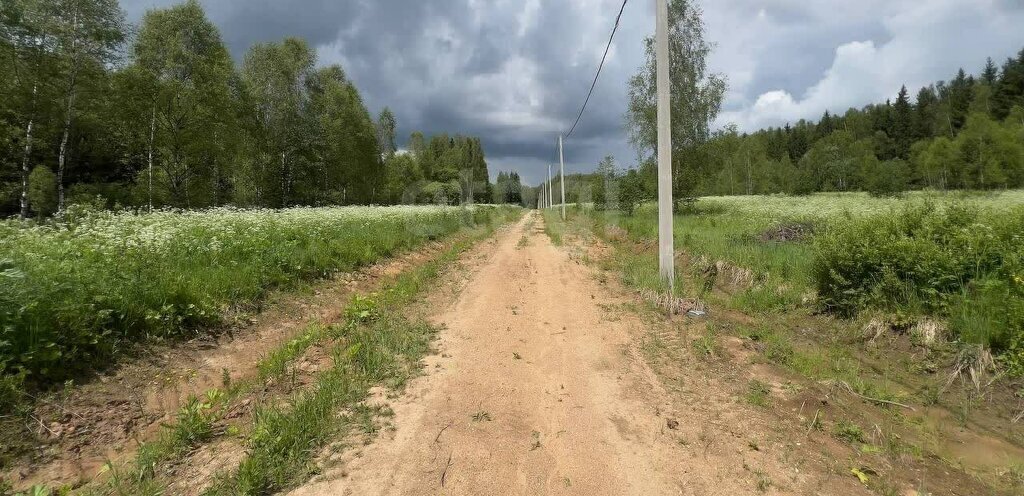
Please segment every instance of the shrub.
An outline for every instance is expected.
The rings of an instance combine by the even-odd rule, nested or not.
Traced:
[[[897,195],[907,190],[911,173],[908,163],[902,160],[897,159],[880,162],[876,162],[866,171],[865,184],[867,190],[872,196],[881,197]]]
[[[831,224],[816,238],[813,274],[821,302],[826,309],[849,317],[866,307],[934,314],[952,317],[952,329],[967,339],[1003,350],[1009,345],[1014,335],[1023,332],[1024,310],[1019,302],[1024,294],[1024,210],[988,211],[961,204],[950,205],[941,210],[930,204],[912,206],[884,215],[845,219]]]
[[[629,170],[626,174],[621,177],[619,186],[620,192],[619,197],[620,203],[620,207],[627,216],[632,216],[639,205],[648,199],[641,177],[636,170]]]
[[[41,216],[48,216],[53,214],[56,210],[58,201],[57,196],[57,180],[55,174],[48,168],[44,166],[38,166],[31,171],[28,180],[29,184],[28,191],[28,196],[30,207],[35,214]]]

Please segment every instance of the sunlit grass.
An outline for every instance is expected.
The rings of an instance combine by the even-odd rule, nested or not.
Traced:
[[[496,227],[518,215],[518,211],[504,210],[495,213],[493,224],[479,227],[455,236],[444,251],[390,279],[375,293],[354,295],[346,306],[343,320],[328,326],[314,321],[294,338],[268,353],[257,365],[258,376],[225,386],[225,393],[213,389],[199,406],[188,406],[179,413],[177,422],[165,425],[157,439],[141,444],[137,460],[123,466],[110,466],[111,477],[83,494],[165,494],[166,488],[160,470],[180,459],[185,451],[210,440],[209,430],[241,395],[285,375],[309,348],[333,343],[333,366],[319,376],[311,387],[295,393],[286,402],[270,401],[259,408],[251,426],[244,429],[249,454],[235,470],[222,476],[207,492],[214,494],[257,494],[284,487],[307,476],[316,450],[338,432],[358,424],[373,422],[365,416],[373,414],[358,404],[372,385],[382,383],[391,387],[401,386],[416,371],[418,358],[427,352],[429,341],[436,330],[423,320],[406,318],[402,310],[432,287],[444,269],[473,244],[491,234]],[[341,416],[337,413],[342,406],[355,413]]]
[[[956,335],[967,342],[984,344],[998,350],[1011,348],[1024,350],[1021,322],[1023,304],[1013,304],[1024,283],[1020,228],[1024,211],[1024,190],[987,193],[943,192],[913,192],[898,198],[877,198],[861,193],[824,193],[801,197],[776,195],[702,198],[684,214],[674,215],[674,237],[677,256],[677,294],[704,297],[711,287],[727,287],[731,306],[751,315],[783,312],[808,303],[847,316],[871,308],[914,316],[933,315],[947,320]],[[662,290],[657,268],[657,218],[655,206],[647,203],[630,216],[615,212],[594,212],[587,214],[595,230],[612,240],[624,238],[632,247],[613,254],[627,284],[641,289]],[[800,226],[803,234],[795,239],[776,239],[771,234],[780,227]]]
[[[126,212],[70,212],[63,221],[36,225],[12,221],[0,222],[0,328],[4,333],[0,350],[0,370],[8,377],[21,377],[40,386],[63,379],[106,362],[133,341],[175,337],[219,324],[226,311],[259,301],[269,290],[355,268],[471,225],[490,222],[500,208],[482,206],[468,209],[453,207],[392,207],[295,208],[284,210],[242,210],[223,208],[204,211],[162,211],[149,214]]]

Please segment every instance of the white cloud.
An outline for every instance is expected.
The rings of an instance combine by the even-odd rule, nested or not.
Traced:
[[[571,126],[588,89],[622,0],[254,0],[201,0],[238,58],[252,42],[274,40],[286,35],[304,36],[319,48],[322,63],[342,63],[374,114],[387,104],[397,114],[402,137],[414,130],[473,134],[483,137],[493,168],[519,167],[529,178],[552,154],[553,136]],[[837,112],[894,97],[902,83],[912,89],[953,75],[959,66],[976,73],[988,55],[1000,62],[1024,46],[1024,4],[1019,0],[695,0],[704,6],[708,40],[717,44],[708,67],[729,77],[729,88],[723,113],[717,123],[736,122],[744,131],[820,115],[827,109]],[[592,170],[601,156],[611,153],[627,164],[633,155],[622,127],[627,104],[627,80],[643,62],[643,39],[654,32],[653,1],[628,2],[615,43],[587,111],[566,149],[567,171]],[[120,0],[136,23],[147,7],[172,5],[180,0]]]
[[[994,0],[967,3],[950,0],[937,0],[929,2],[899,2],[888,6],[878,20],[888,39],[880,43],[869,39],[851,40],[841,44],[835,50],[830,65],[817,80],[798,93],[776,88],[763,90],[752,99],[754,103],[736,105],[721,114],[716,124],[736,123],[741,130],[750,131],[769,126],[776,126],[802,119],[817,119],[827,110],[841,114],[851,107],[859,107],[893,98],[904,83],[912,93],[921,87],[937,80],[951,78],[960,66],[969,72],[977,72],[988,55],[998,61],[1015,52],[1022,45],[1021,27],[1024,23],[1024,9],[1003,12]],[[786,58],[775,58],[774,63],[786,64]],[[799,57],[800,53],[790,53],[788,57]]]

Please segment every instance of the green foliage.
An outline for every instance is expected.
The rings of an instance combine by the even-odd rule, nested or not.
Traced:
[[[645,186],[637,170],[631,169],[619,179],[619,199],[620,207],[627,216],[632,216],[640,204],[652,198],[651,193],[645,190]]]
[[[147,12],[138,31],[133,49],[135,66],[126,75],[124,89],[134,97],[127,112],[135,112],[121,117],[144,129],[132,136],[141,141],[139,149],[152,150],[155,167],[161,169],[153,185],[171,205],[182,207],[201,206],[217,203],[223,193],[218,182],[223,172],[219,168],[231,161],[229,146],[237,141],[236,132],[238,128],[231,98],[231,80],[234,76],[231,58],[218,30],[206,17],[197,0],[192,0],[164,9],[154,9]],[[154,191],[149,190],[148,174],[146,178],[147,202]]]
[[[710,322],[706,327],[705,331],[697,338],[693,340],[692,347],[696,355],[701,358],[708,359],[712,359],[721,355],[721,351],[717,339],[717,333],[713,325]]]
[[[747,402],[755,406],[764,407],[768,407],[770,403],[769,396],[771,392],[771,387],[767,384],[755,379],[749,382],[746,396]]]
[[[886,196],[913,189],[983,189],[1018,188],[1024,186],[1024,49],[1016,57],[1006,61],[996,77],[993,64],[987,64],[982,77],[974,78],[961,69],[951,81],[923,87],[912,102],[905,86],[899,89],[894,100],[853,109],[840,116],[827,112],[816,122],[806,120],[744,134],[730,125],[684,150],[678,165],[686,184],[675,184],[676,196],[786,193],[803,195],[823,191],[865,191]],[[631,84],[632,103],[627,118],[634,144],[639,142],[653,149],[653,108],[635,105],[654,93],[650,87],[636,84],[647,80],[639,76]]]
[[[877,159],[873,150],[871,141],[866,139],[857,139],[850,131],[838,130],[817,141],[799,161],[802,172],[811,176],[814,191],[844,191],[860,189],[864,183],[860,176],[868,174],[877,163]]]
[[[837,438],[850,443],[864,443],[865,441],[863,430],[859,426],[852,422],[844,420],[839,420],[835,425],[833,429],[833,433]]]
[[[951,316],[951,326],[965,339],[989,345],[998,350],[1006,349],[1017,335],[1024,331],[1024,312],[1019,302],[1024,293],[1024,285],[1020,284],[1024,254],[1020,237],[1024,229],[1024,211],[1018,208],[1007,211],[991,211],[960,204],[952,204],[940,209],[933,204],[919,204],[886,214],[831,223],[826,231],[816,238],[813,272],[821,302],[825,308],[843,315],[851,315],[868,306],[891,310],[908,309]]]
[[[519,174],[513,171],[507,173],[503,171],[498,174],[494,185],[493,196],[493,203],[498,204],[506,203],[513,204],[522,204],[524,200],[523,195],[523,188]]]
[[[41,216],[48,216],[56,212],[57,206],[57,179],[55,174],[48,168],[44,166],[39,166],[34,168],[29,176],[29,183],[28,196],[30,207],[35,214]]]
[[[382,155],[386,158],[392,157],[397,152],[396,135],[396,130],[397,124],[396,119],[392,111],[386,106],[378,116],[377,126],[376,131],[377,131],[378,147]]]
[[[183,336],[218,323],[225,309],[259,300],[268,289],[353,268],[457,230],[468,223],[487,223],[499,213],[494,207],[479,207],[465,214],[460,208],[395,207],[379,208],[294,209],[283,211],[241,211],[224,209],[190,213],[161,212],[144,215],[69,211],[66,223],[29,227],[15,222],[0,224],[0,361],[4,375],[23,373],[31,385],[45,385],[109,362],[129,341]]]
[[[207,401],[202,401],[197,397],[191,395],[177,413],[176,418],[177,422],[176,428],[172,430],[172,443],[177,446],[184,447],[194,446],[211,438],[213,431],[210,412],[216,402],[212,401],[220,395],[212,391]]]
[[[674,183],[673,188],[679,196],[687,196],[696,189],[697,183],[692,179],[708,169],[707,162],[693,151],[710,138],[710,125],[719,112],[725,95],[726,83],[724,75],[708,72],[707,60],[713,47],[705,39],[705,30],[700,6],[689,0],[670,0],[668,8],[670,66],[669,75],[672,88],[671,100]],[[626,124],[630,142],[641,156],[641,163],[655,156],[657,147],[656,76],[656,62],[654,37],[644,39],[645,63],[629,81],[629,104],[626,116]]]
[[[592,181],[592,196],[595,210],[618,210],[620,206],[619,182],[618,179],[620,174],[617,168],[614,157],[609,155],[603,158],[598,165]]]
[[[408,146],[413,153],[403,158],[397,152],[395,115],[385,107],[375,123],[354,84],[337,64],[318,68],[315,51],[304,40],[293,38],[253,45],[241,61],[233,61],[219,31],[196,0],[147,11],[135,29],[126,26],[116,0],[14,0],[0,10],[0,95],[0,217],[20,212],[21,162],[47,165],[63,179],[58,182],[58,202],[88,202],[107,206],[202,208],[225,205],[272,207],[445,202],[451,204],[467,202],[470,190],[476,203],[490,203],[492,193],[482,144],[478,138],[441,134]],[[123,47],[127,32],[133,32],[131,47]]]
[[[774,363],[781,365],[790,365],[794,360],[796,353],[791,343],[784,334],[775,332],[766,327],[759,327],[745,331],[744,335],[753,342],[755,346],[762,354],[765,358]]]
[[[882,162],[875,162],[865,169],[866,174],[864,181],[865,190],[874,196],[893,196],[902,193],[908,189],[911,171],[908,164],[899,158]]]

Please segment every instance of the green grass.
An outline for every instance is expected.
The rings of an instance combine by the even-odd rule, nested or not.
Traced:
[[[82,494],[113,494],[158,495],[163,493],[164,488],[156,479],[157,473],[169,459],[182,456],[192,449],[210,440],[215,436],[214,425],[224,414],[229,403],[227,396],[221,390],[210,390],[202,398],[190,397],[177,413],[173,423],[163,425],[156,439],[148,442],[142,443],[133,463],[123,466],[108,462],[101,471],[109,475],[103,485],[82,490]],[[47,491],[50,489],[37,486],[32,490]]]
[[[746,395],[747,402],[754,406],[763,407],[768,407],[770,404],[769,396],[771,392],[770,386],[758,380],[751,380],[748,385],[748,389]]]
[[[810,273],[811,247],[804,243],[783,243],[763,242],[756,239],[759,234],[781,222],[808,222],[799,216],[779,222],[771,218],[751,216],[734,210],[713,208],[695,215],[674,215],[674,235],[676,250],[687,254],[697,270],[703,270],[707,264],[697,264],[702,257],[708,262],[723,260],[737,266],[751,270],[757,278],[774,283],[786,282],[799,287],[807,287],[811,285]],[[637,211],[632,217],[615,214],[606,214],[614,224],[628,232],[630,239],[636,241],[657,240],[657,225],[656,212],[648,206]]]
[[[565,224],[561,218],[561,208],[547,208],[542,211],[545,232],[556,246],[561,246],[563,242],[563,238],[565,229]],[[567,215],[571,209],[567,209]]]
[[[892,312],[914,319],[929,316],[947,321],[955,336],[964,342],[982,344],[999,352],[1015,374],[1024,374],[1024,201],[1024,190],[985,194],[918,192],[899,198],[876,198],[863,194],[829,193],[804,197],[758,196],[703,198],[686,213],[674,216],[674,239],[678,257],[676,294],[709,298],[713,288],[725,288],[730,306],[750,315],[782,314],[809,304],[847,318],[865,310]],[[615,263],[627,284],[642,289],[663,291],[656,260],[657,218],[652,205],[643,205],[632,217],[615,212],[575,213],[568,223],[585,223],[607,239],[630,241],[634,248],[615,251]],[[804,238],[777,240],[769,236],[780,226],[809,226]]]
[[[833,435],[839,439],[851,443],[864,443],[866,442],[864,433],[860,426],[845,420],[839,420],[833,428]]]
[[[784,334],[775,332],[770,329],[766,326],[762,326],[755,329],[749,329],[743,334],[754,343],[764,357],[771,362],[781,365],[790,365],[794,359],[795,351],[793,346]]]
[[[248,442],[263,449],[253,461],[239,468],[237,483],[250,487],[276,484],[304,477],[301,460],[309,461],[311,453],[295,453],[258,436],[257,428],[288,428],[287,437],[296,446],[322,444],[329,435],[339,429],[367,424],[366,412],[354,404],[364,397],[369,385],[382,381],[381,374],[390,375],[389,385],[398,385],[415,369],[411,361],[426,351],[426,342],[435,331],[423,322],[410,322],[396,312],[435,282],[441,270],[477,241],[491,234],[496,226],[507,222],[517,216],[518,212],[505,210],[495,214],[491,224],[479,227],[454,240],[449,248],[427,262],[400,274],[377,293],[370,295],[354,295],[346,307],[343,321],[329,326],[316,322],[310,324],[296,337],[272,351],[257,364],[258,374],[254,379],[233,383],[226,379],[224,391],[210,390],[203,399],[190,398],[178,413],[175,422],[164,425],[156,440],[143,443],[134,462],[124,466],[108,464],[109,477],[104,483],[86,490],[86,494],[125,494],[154,495],[163,494],[165,488],[157,472],[215,435],[236,435],[237,432],[214,433],[213,428],[237,397],[271,379],[277,379],[285,375],[295,360],[311,347],[331,339],[341,339],[343,344],[334,350],[334,367],[318,379],[313,389],[299,394],[288,402],[293,408],[264,407],[259,411]],[[390,346],[402,350],[388,361],[407,360],[402,367],[385,369],[384,362],[360,351],[361,346],[373,346],[384,336],[394,336],[397,330],[404,334],[396,341],[393,337]],[[295,472],[259,474],[259,463],[276,456]],[[352,415],[330,425],[330,416],[322,415],[327,407],[336,408],[339,404],[351,405]],[[351,363],[362,364],[364,373],[352,374]],[[227,490],[230,480],[225,478],[218,487]],[[373,370],[375,374],[367,374],[364,370]],[[413,350],[409,343],[417,343]]]
[[[38,389],[105,365],[135,341],[174,338],[219,325],[226,311],[258,302],[269,290],[355,268],[471,225],[491,223],[509,208],[480,206],[470,209],[439,207],[377,207],[299,208],[278,211],[221,209],[193,212],[164,211],[148,214],[97,212],[70,212],[63,222],[38,225],[10,221],[0,222],[0,374],[0,409],[10,409],[24,383]]]
[[[712,359],[721,356],[721,350],[717,340],[717,333],[713,324],[709,322],[706,327],[704,332],[697,338],[693,340],[692,347],[695,353],[699,358]]]

